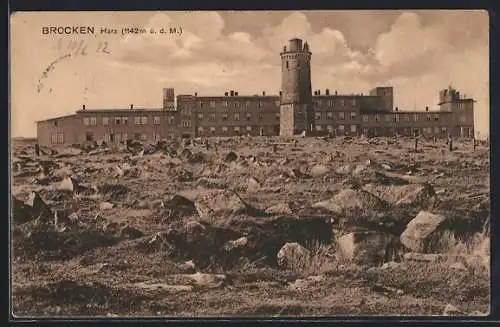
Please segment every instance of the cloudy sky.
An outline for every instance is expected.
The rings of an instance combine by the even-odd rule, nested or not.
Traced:
[[[375,86],[394,86],[395,106],[405,110],[420,110],[426,106],[437,109],[437,92],[451,84],[465,94],[476,99],[476,129],[483,135],[489,134],[489,51],[488,14],[483,11],[261,11],[255,12],[52,12],[17,13],[11,17],[11,127],[13,136],[36,136],[36,121],[72,113],[84,104],[89,108],[124,108],[133,103],[135,107],[161,107],[163,87],[174,87],[177,94],[221,95],[232,88],[242,94],[278,94],[281,80],[279,51],[289,38],[298,37],[308,41],[313,54],[311,64],[313,89],[330,89],[345,93],[366,93]],[[98,33],[105,27],[113,29],[140,27],[151,29],[182,27],[182,34],[107,35]],[[95,26],[96,35],[42,35],[43,26],[80,26]]]

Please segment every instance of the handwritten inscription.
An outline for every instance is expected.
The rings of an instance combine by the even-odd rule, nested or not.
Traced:
[[[54,70],[57,64],[67,58],[71,57],[71,54],[67,54],[65,55],[60,57],[55,60],[49,64],[49,66],[45,69],[41,75],[41,76],[38,81],[37,88],[37,93],[40,93],[44,85],[43,82],[48,76],[50,72]]]

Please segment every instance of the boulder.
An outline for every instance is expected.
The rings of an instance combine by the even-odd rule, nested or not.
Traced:
[[[261,190],[261,184],[256,178],[252,177],[251,176],[248,180],[247,185],[247,192],[257,192]]]
[[[179,195],[175,195],[163,204],[165,208],[169,217],[173,217],[180,218],[187,216],[191,216],[196,215],[197,211],[194,202],[187,198],[183,196]]]
[[[309,172],[310,175],[315,178],[324,176],[325,175],[329,172],[329,168],[324,165],[319,164],[312,167]]]
[[[71,178],[69,177],[65,177],[61,182],[58,189],[62,191],[64,191],[73,192],[74,188],[73,182]]]
[[[124,226],[120,231],[120,237],[130,239],[134,239],[142,237],[144,234],[144,233],[137,229],[133,227],[126,225],[128,226]]]
[[[284,268],[301,268],[306,266],[309,262],[311,254],[310,251],[298,243],[287,243],[283,245],[277,254],[277,262],[279,267]]]
[[[366,213],[371,214],[371,213],[384,211],[388,206],[376,196],[368,192],[362,190],[344,189],[330,199],[313,204],[311,208],[319,208],[324,209],[339,215],[344,214],[355,215],[359,213]]]
[[[338,248],[342,258],[358,264],[367,265],[373,265],[380,264],[384,262],[393,261],[398,258],[399,250],[395,241],[396,237],[394,235],[377,231],[355,231],[342,236],[338,239]]]
[[[417,216],[408,223],[404,232],[401,234],[400,239],[402,244],[409,249],[415,252],[428,253],[433,251],[433,246],[437,243],[440,232],[440,227],[446,219],[443,215],[435,214],[425,211],[420,211]]]
[[[238,155],[233,151],[231,151],[226,155],[225,160],[228,162],[230,162],[234,161],[238,159]]]
[[[208,190],[205,195],[196,200],[195,206],[201,219],[209,220],[227,217],[244,213],[247,211],[248,207],[237,194],[229,190]]]
[[[114,206],[114,204],[109,202],[101,202],[99,205],[99,209],[103,211],[105,210],[109,210],[113,208]]]
[[[274,215],[275,214],[282,214],[280,215],[292,214],[292,211],[288,203],[279,203],[277,204],[267,208],[265,211],[266,214]]]
[[[382,200],[394,206],[410,208],[421,210],[432,210],[437,203],[437,195],[432,186],[428,184],[419,184],[397,185],[378,185],[368,184],[363,187],[364,190],[373,194]]]

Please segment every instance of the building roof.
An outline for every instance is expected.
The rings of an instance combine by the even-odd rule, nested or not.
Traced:
[[[75,117],[77,115],[75,114],[71,114],[69,115],[61,116],[50,118],[43,120],[35,121],[35,123],[50,121],[62,119]]]
[[[173,110],[165,110],[162,108],[132,108],[134,109],[126,108],[103,108],[101,109],[81,109],[76,111],[76,113],[111,113],[109,112],[116,113],[122,113],[141,112],[145,113],[152,112],[168,112]]]

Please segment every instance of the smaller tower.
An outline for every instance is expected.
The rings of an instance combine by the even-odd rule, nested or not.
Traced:
[[[174,88],[164,88],[163,91],[163,110],[170,111],[176,110],[175,109],[175,97]]]
[[[474,137],[474,124],[475,126],[474,117],[474,100],[461,95],[459,91],[454,88],[450,85],[447,89],[444,89],[439,92],[439,101],[440,111],[452,112],[452,117],[451,125],[448,126],[450,134],[457,136],[468,138]]]

